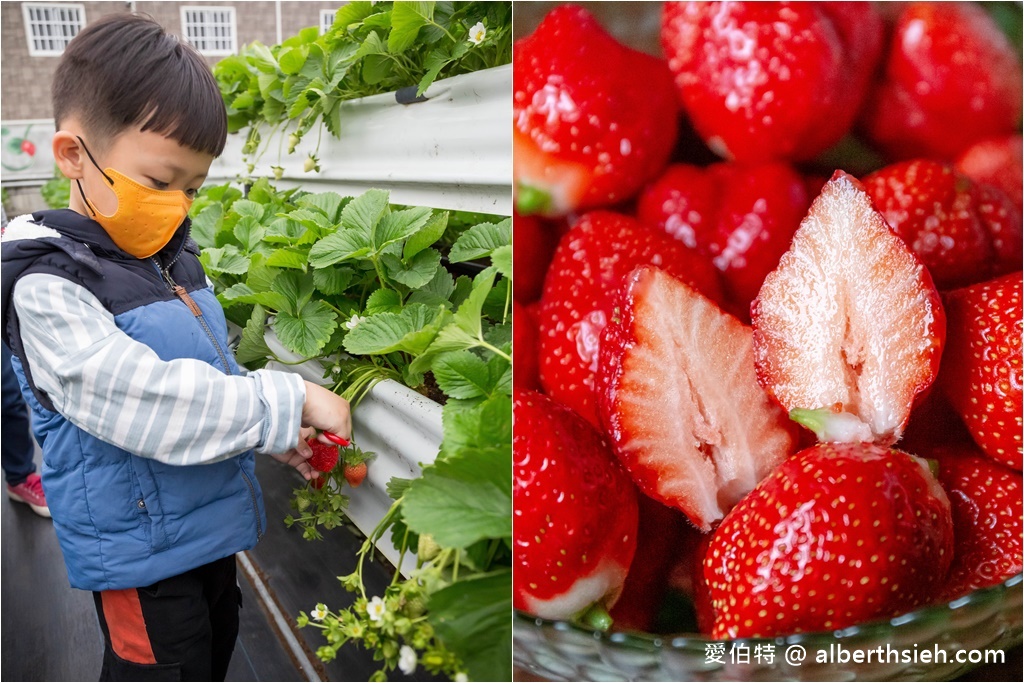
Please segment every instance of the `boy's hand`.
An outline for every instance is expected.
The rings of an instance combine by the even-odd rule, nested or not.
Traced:
[[[306,400],[303,407],[302,420],[303,427],[312,427],[321,432],[328,431],[351,441],[351,419],[349,402],[336,394],[316,384],[306,381]],[[336,445],[319,433],[318,440],[325,444]]]
[[[284,453],[270,455],[275,459],[293,467],[303,475],[304,479],[309,480],[313,477],[314,472],[313,468],[309,465],[308,460],[312,455],[312,450],[306,441],[315,434],[315,430],[311,427],[304,427],[300,429],[298,446]]]

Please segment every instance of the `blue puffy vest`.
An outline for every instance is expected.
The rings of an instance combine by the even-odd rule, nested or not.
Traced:
[[[97,591],[141,587],[255,546],[267,526],[262,494],[256,479],[253,451],[209,465],[172,466],[131,454],[81,430],[55,411],[47,396],[32,383],[30,365],[25,365],[15,308],[10,304],[16,280],[29,273],[52,273],[87,288],[113,314],[116,325],[130,337],[151,347],[164,362],[186,357],[201,360],[228,374],[241,374],[228,346],[225,317],[198,260],[199,249],[189,237],[187,219],[168,245],[155,256],[176,284],[183,286],[204,314],[200,320],[173,291],[152,259],[136,259],[118,248],[95,221],[67,209],[33,213],[34,222],[56,229],[63,237],[22,240],[2,244],[2,303],[3,339],[14,352],[13,365],[32,413],[33,431],[43,450],[42,483],[73,588]]]

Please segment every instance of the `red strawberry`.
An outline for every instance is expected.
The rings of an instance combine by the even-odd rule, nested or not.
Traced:
[[[925,159],[895,163],[867,176],[863,182],[867,192],[888,223],[928,268],[939,289],[948,289],[989,279],[994,267],[1006,273],[1008,269],[1020,269],[1022,243],[1020,217],[1006,198],[993,189],[979,187],[948,164]]]
[[[513,382],[514,386],[530,389],[540,389],[539,373],[538,334],[536,321],[533,314],[514,300],[512,304],[513,316]]]
[[[514,607],[548,619],[567,619],[578,615],[594,604],[613,605],[619,594],[636,548],[638,516],[635,489],[610,452],[606,442],[594,428],[568,408],[534,391],[513,389],[514,516]]]
[[[346,463],[343,467],[343,475],[350,486],[354,488],[360,486],[365,479],[367,474],[367,465],[365,461],[353,464]]]
[[[1022,321],[1022,274],[1019,272],[951,292],[945,298],[949,324],[949,342],[943,362],[942,385],[944,392],[964,421],[976,442],[988,456],[1020,471],[1022,467],[1022,335],[1024,328]]]
[[[314,437],[307,440],[307,443],[313,451],[313,455],[308,460],[309,465],[315,470],[322,473],[326,473],[332,471],[337,464],[339,457],[338,446],[323,444]]]
[[[680,544],[691,527],[680,513],[643,495],[638,495],[639,511],[638,539],[636,552],[624,585],[622,593],[611,614],[618,629],[650,632],[655,626],[656,618],[668,588],[668,578]]]
[[[617,203],[633,195],[664,166],[675,142],[678,110],[671,75],[663,61],[625,47],[608,35],[587,11],[578,6],[566,5],[553,9],[531,35],[516,42],[514,50],[513,140],[516,201],[519,213],[557,215]]]
[[[615,452],[644,494],[682,511],[696,527],[706,532],[793,450],[794,431],[785,413],[773,404],[758,384],[754,370],[750,329],[682,281],[653,267],[640,267],[627,278],[619,304],[602,338],[598,382],[601,416]]]
[[[24,138],[21,142],[20,148],[22,152],[30,156],[34,156],[36,151],[36,145],[31,141]]]
[[[869,97],[861,118],[863,127],[875,145],[894,158],[928,157],[952,160],[974,143],[988,137],[1017,132],[1021,118],[1022,82],[1019,56],[1000,28],[983,9],[972,3],[921,3],[909,4],[898,19],[884,62],[884,72],[879,83]]]
[[[929,273],[874,208],[861,183],[838,171],[819,194],[775,272],[769,274],[752,308],[754,351],[759,382],[793,417],[815,430],[822,441],[875,441],[888,444],[899,440],[916,397],[930,386],[936,376],[945,335],[945,319],[941,303]]]
[[[1012,135],[983,140],[969,147],[959,158],[956,163],[957,169],[978,183],[990,185],[1000,190],[1008,196],[1020,212],[1024,206],[1024,144],[1024,138],[1020,135]]]
[[[903,452],[865,443],[818,444],[788,459],[730,512],[713,536],[704,565],[716,617],[713,638],[767,637],[800,632],[839,629],[869,620],[894,616],[932,600],[944,581],[953,554],[953,532],[949,501],[924,461]]]
[[[513,250],[514,275],[513,280],[513,295],[516,301],[524,305],[540,299],[545,276],[559,238],[560,233],[554,226],[546,224],[534,217],[522,216],[515,214],[513,218],[514,225]]]
[[[943,600],[952,600],[979,588],[990,586],[1021,572],[1024,561],[1022,554],[1022,477],[1020,473],[994,462],[972,446],[935,449],[927,455],[939,462],[938,477],[950,500],[954,530],[955,548],[949,576],[941,595]]]
[[[754,165],[719,163],[705,169],[679,164],[671,166],[654,182],[645,188],[639,199],[637,212],[639,220],[663,229],[710,259],[723,274],[723,281],[730,299],[747,315],[750,303],[756,296],[767,273],[774,269],[810,204],[802,177],[785,164],[773,163]]]
[[[622,215],[609,212],[593,212],[582,217],[576,225],[564,235],[557,249],[546,280],[539,323],[541,339],[541,381],[547,394],[565,403],[594,424],[599,424],[593,390],[597,370],[600,334],[613,312],[614,298],[625,277],[637,266],[651,264],[683,279],[714,299],[720,299],[717,271],[712,266],[680,242],[655,229]]]
[[[882,26],[880,19],[869,3],[707,2],[665,2],[661,39],[683,106],[709,147],[722,157],[744,161],[789,160],[809,159],[834,144],[850,129],[881,51]]]

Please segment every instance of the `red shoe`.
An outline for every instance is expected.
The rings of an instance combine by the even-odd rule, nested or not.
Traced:
[[[31,473],[24,482],[16,486],[6,485],[8,497],[13,501],[25,503],[40,516],[50,518],[51,514],[47,505],[41,481],[40,475],[36,473]]]

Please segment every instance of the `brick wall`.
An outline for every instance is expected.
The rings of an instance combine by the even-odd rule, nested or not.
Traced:
[[[0,7],[0,38],[2,42],[2,59],[0,63],[0,87],[2,94],[0,105],[0,119],[8,120],[52,118],[50,88],[59,57],[29,57],[21,2],[1,2]],[[185,5],[216,6],[236,6],[237,43],[239,47],[257,40],[271,46],[277,42],[276,8],[274,1],[236,2],[209,2],[197,0],[193,2],[140,1],[135,3],[136,11],[150,15],[170,32],[180,37],[182,33],[181,7]],[[334,9],[346,3],[336,2],[293,0],[281,2],[281,36],[286,39],[305,27],[318,25],[320,9]],[[86,24],[107,14],[130,11],[131,3],[124,2],[84,1]],[[207,60],[212,66],[221,57],[208,56]]]
[[[0,87],[2,94],[0,105],[0,119],[9,120],[47,118],[52,117],[52,105],[50,95],[51,80],[60,57],[30,57],[21,2],[1,2],[0,7],[0,35],[2,39],[2,59],[0,63]],[[85,2],[85,18],[87,23],[107,14],[128,11],[127,2]]]

